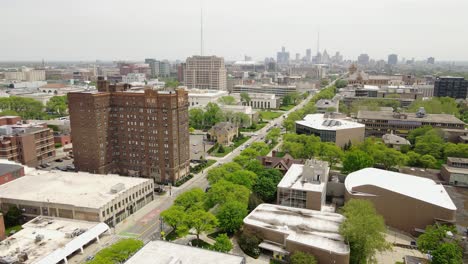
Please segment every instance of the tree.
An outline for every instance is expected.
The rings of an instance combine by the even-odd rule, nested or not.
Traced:
[[[10,97],[0,98],[0,109],[4,112],[13,112],[17,113],[24,119],[41,119],[45,115],[43,111],[44,105],[40,102],[30,98],[12,96]]]
[[[289,94],[288,94],[284,96],[282,100],[282,105],[286,106],[294,104],[293,103],[293,99],[291,95]]]
[[[371,167],[374,163],[374,161],[372,157],[368,154],[367,153],[357,149],[353,149],[345,153],[343,163],[343,172],[348,173],[350,173],[364,168]]]
[[[443,243],[437,247],[432,253],[432,262],[430,263],[437,264],[454,264],[463,263],[463,252],[461,247],[454,243]]]
[[[458,144],[449,143],[445,144],[443,152],[444,152],[444,158],[453,157],[467,158],[468,156],[468,144],[464,144],[460,143]]]
[[[247,92],[244,92],[240,93],[240,98],[241,102],[250,103],[251,99],[248,93]]]
[[[161,216],[164,222],[171,226],[178,236],[183,236],[187,234],[189,230],[188,231],[187,220],[187,215],[184,208],[185,207],[173,205],[175,206],[172,206],[168,209],[162,212],[161,211]]]
[[[429,154],[437,159],[443,157],[443,149],[445,144],[441,130],[435,130],[433,129],[428,131],[423,135],[416,138],[416,142],[415,144],[414,151],[422,155]]]
[[[46,107],[47,111],[56,113],[60,115],[64,115],[67,114],[68,104],[67,96],[54,96],[47,102]]]
[[[219,153],[225,153],[225,150],[222,144],[220,144],[217,151]]]
[[[281,180],[283,176],[279,170],[273,169],[265,169],[259,176],[257,181],[253,188],[254,193],[261,199],[266,202],[273,202],[276,198],[277,185]]]
[[[276,145],[279,137],[280,137],[281,133],[281,130],[282,129],[274,127],[276,128],[271,129],[267,134],[265,138],[267,140],[271,141],[272,143],[272,145]]]
[[[258,246],[262,241],[260,238],[254,235],[244,232],[240,235],[238,242],[241,249],[248,255],[254,258],[258,258],[260,254],[260,250]]]
[[[246,187],[251,190],[253,185],[256,183],[257,179],[257,175],[253,172],[246,170],[240,170],[226,175],[225,179],[236,184],[242,185]]]
[[[194,229],[196,233],[197,239],[198,241],[199,239],[199,235],[204,232],[208,232],[214,229],[218,224],[217,218],[212,214],[203,210],[199,209],[192,212],[188,215],[189,220],[188,222],[190,227]]]
[[[253,149],[258,152],[261,156],[266,155],[269,153],[270,149],[268,145],[264,142],[262,141],[258,141],[251,144],[250,148]]]
[[[351,254],[350,258],[352,263],[375,263],[375,255],[377,251],[381,251],[386,249],[390,246],[386,243],[385,237],[386,229],[383,217],[378,215],[374,207],[370,201],[352,199],[347,202],[343,208],[343,214],[346,218],[340,227],[340,233],[345,238],[346,242],[350,244]]]
[[[420,166],[420,159],[421,155],[413,151],[409,151],[407,154],[407,165],[412,166]]]
[[[292,264],[317,264],[317,262],[314,256],[300,251],[296,251],[291,255],[290,262]]]
[[[332,167],[341,160],[344,154],[342,150],[337,146],[334,143],[328,142],[320,144],[321,149],[320,152],[320,156],[329,163],[330,167]]]
[[[442,114],[442,113],[454,115],[459,118],[460,114],[457,103],[456,103],[455,99],[448,97],[443,97],[439,98],[434,96],[432,99],[426,100],[419,99],[414,101],[408,108],[408,111],[413,112],[417,112],[420,107],[424,107],[425,111],[430,114]]]
[[[400,152],[392,148],[389,148],[382,144],[381,145],[381,149],[379,149],[374,153],[373,158],[375,162],[380,164],[383,165],[384,169],[387,170],[391,169],[392,167],[399,166],[405,164],[406,158],[406,156]]]
[[[219,226],[222,230],[232,234],[238,230],[243,224],[243,220],[248,214],[247,208],[247,204],[242,203],[235,201],[229,201],[220,207],[218,214],[217,212],[217,217],[219,224]]]
[[[171,79],[172,80],[167,80],[165,83],[165,88],[176,88],[180,85],[179,81]]]
[[[248,204],[248,209],[249,211],[253,211],[257,206],[263,203],[264,203],[257,195],[256,193],[251,193],[249,197]]]
[[[433,130],[434,129],[430,126],[424,126],[417,128],[410,131],[408,134],[407,138],[413,146],[416,142],[416,138],[422,136],[428,132],[429,131]]]
[[[217,104],[209,102],[205,108],[206,109],[204,114],[203,116],[205,121],[205,125],[209,127],[210,127],[223,120],[224,120],[224,118],[223,113],[221,109]]]
[[[189,125],[197,129],[203,129],[204,127],[204,112],[202,109],[198,108],[194,108],[189,110]]]
[[[141,240],[133,239],[123,239],[108,247],[103,249],[96,254],[93,260],[85,263],[90,264],[98,264],[119,263],[123,263],[131,256],[141,248],[145,244]]]
[[[229,238],[226,234],[221,234],[217,236],[214,244],[213,247],[214,250],[217,251],[226,253],[230,251],[233,247],[233,245]]]
[[[250,126],[251,120],[251,119],[247,114],[238,112],[240,113],[234,113],[234,118],[233,122],[238,125],[242,127],[246,127]]]
[[[432,156],[427,154],[420,157],[419,161],[423,167],[424,169],[431,168],[436,168],[437,164],[437,160]]]
[[[217,204],[221,205],[229,201],[237,201],[247,205],[249,197],[250,190],[244,186],[233,183],[223,179],[210,186],[211,187],[207,194],[205,203],[207,208],[211,208]]]
[[[176,198],[174,202],[174,205],[183,207],[186,211],[193,210],[191,211],[196,210],[203,207],[203,203],[205,198],[205,193],[202,189],[198,188],[194,188],[190,190],[183,193]]]
[[[15,206],[11,206],[5,215],[5,221],[6,227],[12,227],[20,224],[22,219],[22,213],[20,209]]]
[[[336,80],[335,84],[336,88],[343,88],[347,86],[348,84],[349,83],[345,80],[341,79],[337,80]]]
[[[232,105],[236,104],[236,99],[232,96],[224,96],[220,98],[219,97],[218,102],[221,104],[228,105]]]

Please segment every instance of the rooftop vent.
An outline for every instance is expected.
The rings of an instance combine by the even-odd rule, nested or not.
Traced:
[[[424,107],[420,107],[418,111],[416,112],[416,116],[419,118],[424,118],[422,117],[426,116],[426,112]]]
[[[113,186],[112,186],[110,191],[114,194],[119,192],[123,190],[124,190],[125,186],[123,183],[119,183],[117,184]]]

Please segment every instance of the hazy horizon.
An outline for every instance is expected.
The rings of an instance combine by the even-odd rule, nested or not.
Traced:
[[[92,1],[26,0],[0,0],[3,15],[0,24],[2,28],[0,61],[85,61],[142,60],[150,58],[177,60],[200,53],[200,9],[203,4],[204,20],[204,54],[222,56],[229,60],[242,60],[245,54],[261,61],[266,57],[275,57],[283,45],[294,59],[297,52],[304,56],[306,48],[311,48],[314,55],[317,50],[317,33],[320,29],[320,50],[326,49],[331,56],[338,50],[347,59],[356,60],[359,54],[366,53],[373,59],[387,59],[387,54],[396,53],[400,58],[423,60],[429,57],[435,57],[437,61],[468,61],[468,37],[466,33],[468,1],[460,0],[435,1],[409,0],[320,0],[316,1],[294,0],[287,1],[241,0],[233,2],[209,0],[199,1],[182,0],[168,1],[139,0],[135,1],[109,0]]]

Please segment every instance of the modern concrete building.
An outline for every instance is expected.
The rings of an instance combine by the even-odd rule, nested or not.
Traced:
[[[188,58],[187,58],[184,71],[184,84],[189,88],[207,89],[218,90],[227,90],[226,83],[227,78],[225,66],[224,62],[224,58],[220,57],[212,56],[193,56]]]
[[[188,91],[187,89],[188,95],[189,107],[203,107],[207,105],[209,103],[219,103],[218,101],[221,97],[229,95],[227,91],[218,90],[198,89],[189,89]]]
[[[5,72],[4,71],[5,79],[9,80],[18,81],[26,81],[30,82],[39,81],[43,81],[46,79],[45,76],[45,70],[37,70],[24,68],[20,71],[9,71]]]
[[[468,80],[465,80],[464,77],[454,77],[447,76],[443,77],[439,77],[435,80],[434,87],[434,96],[439,97],[451,97],[457,99],[464,99],[468,98]]]
[[[100,77],[97,92],[68,93],[70,120],[74,148],[75,164],[76,170],[102,174],[111,173],[152,178],[159,183],[173,183],[189,174],[189,140],[188,117],[188,93],[182,89],[166,92],[160,92],[149,89],[144,90],[132,91],[128,84],[121,84],[111,85]]]
[[[436,222],[445,223],[454,223],[455,219],[456,207],[443,186],[429,179],[395,172],[372,168],[366,168],[349,174],[345,180],[345,200],[356,199],[368,200],[372,202],[379,214],[383,216],[386,224],[412,234],[416,234],[425,229],[427,225],[431,225]]]
[[[110,234],[110,229],[106,224],[93,222],[81,221],[59,218],[39,216],[21,226],[23,229],[17,232],[0,243],[0,263],[49,264],[67,263],[67,259],[75,254],[83,253],[84,248],[95,242],[99,243],[100,238]]]
[[[288,94],[298,92],[298,90],[297,86],[293,85],[287,85],[267,84],[263,84],[259,85],[235,85],[233,89],[233,93],[240,93],[238,94],[245,92],[249,94],[253,93],[274,94],[278,97],[282,98],[283,97]]]
[[[244,218],[244,232],[253,233],[264,240],[258,247],[271,252],[275,258],[283,259],[296,251],[302,251],[314,255],[320,264],[324,263],[349,264],[350,258],[350,247],[344,242],[344,238],[339,233],[339,228],[345,217],[339,214],[268,204],[261,204],[254,209],[248,216]]]
[[[322,207],[325,203],[326,190],[329,173],[329,166],[328,162],[317,160],[306,160],[304,164],[292,164],[280,182],[277,187],[277,203],[280,205],[321,211]]]
[[[275,109],[279,108],[280,104],[281,103],[279,98],[274,94],[256,93],[249,93],[250,102],[242,102],[242,105],[247,105],[253,107],[251,108],[266,109]],[[234,93],[233,96],[239,101],[241,101],[240,94],[238,93]]]
[[[389,56],[388,54],[388,59],[387,63],[390,65],[396,65],[398,62],[398,55],[396,54],[390,54]]]
[[[310,114],[304,117],[304,120],[296,121],[296,133],[301,134],[314,135],[320,137],[322,142],[333,142],[338,146],[343,147],[351,142],[353,144],[361,142],[364,140],[365,126],[356,122],[347,119],[339,118],[334,118],[334,114]]]
[[[405,136],[413,129],[423,126],[431,126],[435,128],[448,129],[455,129],[464,130],[465,124],[464,122],[452,115],[448,114],[425,114],[422,109],[417,113],[403,113],[384,111],[358,111],[357,118],[358,122],[365,125],[366,136],[372,136],[381,137],[385,134],[392,133],[399,136]]]
[[[16,116],[5,116],[0,118],[0,158],[18,162],[25,165],[34,167],[45,162],[49,161],[55,157],[55,150],[53,133],[52,129],[48,128],[46,124],[41,123],[23,124],[20,122],[21,118]]]
[[[0,196],[1,212],[6,213],[12,205],[22,210],[25,217],[32,218],[40,215],[96,222],[104,222],[110,226],[114,226],[153,200],[154,184],[152,179],[148,179],[110,175],[91,174],[83,172],[43,171],[25,167],[25,175],[13,181],[0,185]]]
[[[181,264],[245,264],[246,262],[245,257],[223,253],[185,245],[182,245],[165,241],[155,240],[148,243],[131,257],[125,264],[147,264],[149,260],[158,260],[154,263]]]
[[[468,186],[468,158],[463,158],[447,157],[447,164],[443,165],[440,172],[443,179],[450,184],[458,186]]]
[[[368,54],[360,54],[358,57],[357,63],[361,65],[365,65],[369,64],[369,59],[370,59]]]

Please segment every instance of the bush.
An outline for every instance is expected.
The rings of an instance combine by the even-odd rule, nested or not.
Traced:
[[[258,246],[262,241],[261,239],[254,235],[243,232],[239,238],[238,242],[240,247],[243,251],[246,254],[256,259],[260,256],[260,249]]]
[[[98,252],[93,260],[86,263],[91,264],[102,264],[100,263],[112,264],[123,263],[143,246],[143,242],[139,240],[133,239],[123,239],[112,245]]]
[[[174,185],[175,187],[179,187],[180,186],[189,180],[193,178],[193,174],[189,174],[188,176],[184,177],[184,178],[177,181]]]
[[[59,148],[63,146],[62,145],[61,143],[55,143],[55,148]]]

